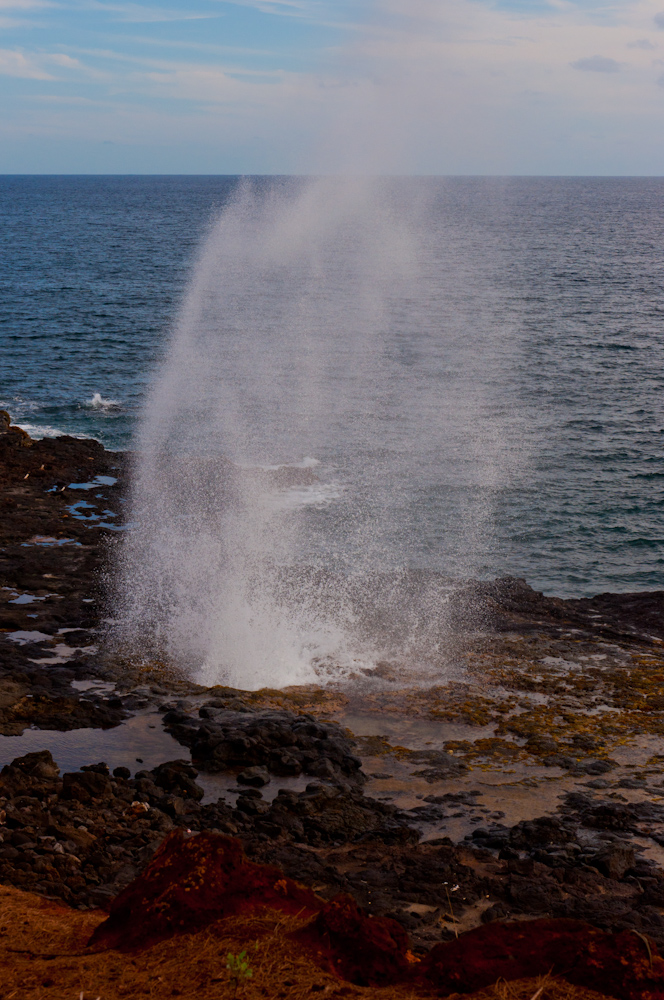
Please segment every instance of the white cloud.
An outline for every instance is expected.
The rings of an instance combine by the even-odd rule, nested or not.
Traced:
[[[321,5],[315,2],[309,2],[309,0],[223,0],[223,2],[238,6],[250,7],[258,10],[264,13],[277,14],[292,16],[312,13],[315,9],[320,9]]]
[[[0,75],[37,80],[53,80],[53,76],[44,69],[43,62],[34,56],[25,54],[19,51],[4,49],[0,49]]]
[[[86,9],[109,13],[116,15],[116,20],[131,23],[155,23],[188,20],[210,19],[221,16],[218,12],[202,12],[178,10],[167,8],[147,6],[131,3],[119,4],[98,2],[98,0],[87,0]]]
[[[70,95],[41,94],[30,95],[29,100],[33,102],[60,105],[66,105],[88,107],[99,107],[106,102],[101,102],[80,96]]]
[[[7,30],[21,28],[32,28],[36,26],[34,20],[29,20],[11,17],[5,17],[0,14],[0,30]]]
[[[65,53],[26,53],[20,50],[0,49],[0,74],[19,78],[49,81],[57,80],[57,69],[87,73],[87,69],[80,61]]]
[[[5,10],[20,11],[51,7],[56,7],[59,5],[48,0],[0,0],[0,10]]]
[[[523,11],[501,9],[470,0],[381,0],[382,13],[357,41],[345,80],[346,94],[339,104],[336,123],[325,127],[329,135],[321,160],[333,163],[339,149],[348,148],[348,163],[358,158],[370,169],[471,170],[510,173],[519,167],[527,173],[560,169],[561,150],[580,149],[594,135],[606,136],[601,141],[632,145],[635,132],[642,131],[644,146],[650,145],[663,109],[649,47],[628,48],[635,37],[655,45],[653,0],[624,1],[614,6],[585,10],[571,3]],[[596,72],[572,73],[569,64],[580,64]],[[351,69],[355,75],[355,98],[351,92]],[[637,147],[630,146],[637,173]],[[599,63],[587,53],[602,52]]]
[[[657,142],[663,99],[651,53],[661,39],[655,21],[662,0],[617,0],[616,5],[586,10],[563,0],[527,12],[501,9],[475,0],[379,0],[375,17],[354,31],[352,44],[339,51],[335,69],[328,58],[316,72],[248,70],[261,62],[247,50],[199,47],[188,37],[178,60],[140,55],[138,46],[122,51],[65,48],[60,55],[18,53],[0,60],[0,71],[49,81],[55,76],[94,79],[103,108],[88,113],[84,107],[49,107],[59,128],[97,136],[112,127],[113,142],[170,142],[180,133],[189,142],[229,144],[261,141],[268,148],[285,150],[282,160],[265,165],[274,169],[463,172],[564,172],[598,160],[596,149],[626,150],[639,173],[638,153]],[[326,5],[302,2],[274,3],[269,0],[236,0],[240,5],[305,17],[326,14]],[[118,13],[158,9],[119,1],[94,7]],[[574,150],[573,160],[564,160],[565,150]],[[228,13],[230,2],[213,8]]]
[[[41,25],[31,17],[11,16],[15,14],[27,14],[32,15],[32,11],[58,7],[49,0],[0,0],[0,30],[6,30],[24,28],[31,29]],[[4,12],[12,12],[9,16],[5,16]]]
[[[220,0],[224,5],[251,8],[261,13],[292,18],[296,18],[316,23],[320,26],[328,26],[350,30],[357,26],[357,21],[362,19],[362,7],[366,7],[372,0],[363,0],[359,3],[340,3],[336,0],[292,0]]]
[[[74,58],[67,54],[61,53],[52,53],[45,56],[46,60],[54,65],[69,69],[79,70],[83,68],[83,66],[79,60]]]

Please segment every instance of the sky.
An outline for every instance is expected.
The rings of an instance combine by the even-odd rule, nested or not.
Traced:
[[[233,0],[0,0],[0,173],[265,174],[356,172],[437,174],[664,175],[664,0]]]

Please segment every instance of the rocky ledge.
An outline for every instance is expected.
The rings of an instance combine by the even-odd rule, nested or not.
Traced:
[[[206,804],[197,769],[184,760],[169,761],[131,777],[128,769],[116,768],[112,775],[103,763],[61,776],[48,750],[27,755],[4,767],[0,776],[0,876],[1,882],[63,900],[76,907],[105,906],[144,868],[167,834],[176,829],[230,834],[238,838],[251,858],[280,866],[287,875],[306,882],[325,898],[348,892],[368,913],[392,918],[411,933],[416,946],[425,950],[438,940],[453,938],[454,930],[503,919],[535,915],[588,920],[602,929],[644,932],[664,948],[664,876],[656,863],[635,856],[634,848],[619,836],[644,820],[642,809],[573,798],[566,816],[524,821],[491,837],[483,833],[468,844],[456,845],[446,838],[424,842],[409,813],[369,797],[346,783],[309,782],[300,793],[282,790],[267,802],[254,783],[259,767],[241,773],[248,783],[233,808],[221,799]],[[578,842],[599,829],[606,837],[585,851]]]
[[[633,932],[664,948],[664,651],[663,594],[605,595],[577,602],[547,598],[515,579],[459,586],[442,609],[449,651],[464,670],[449,682],[403,688],[397,664],[382,662],[337,690],[309,688],[255,692],[198,687],[163,663],[134,663],[105,650],[103,573],[122,526],[127,460],[94,442],[65,438],[34,442],[0,414],[0,575],[0,765],[0,881],[77,908],[108,907],[144,871],[167,835],[205,833],[235,837],[253,863],[278,865],[284,877],[304,881],[324,901],[346,893],[368,914],[398,922],[417,957],[460,932],[526,917],[585,921],[607,933]],[[144,718],[172,748],[143,769],[137,751],[130,767],[79,757],[73,770],[61,774],[53,733],[131,732],[130,723]],[[36,752],[10,752],[16,741],[42,729],[45,738]],[[411,590],[432,584],[415,573]]]
[[[91,987],[106,997],[149,996],[248,997],[360,996],[385,1000],[466,995],[473,1000],[497,1000],[508,995],[515,1000],[598,1000],[609,995],[617,1000],[661,1000],[664,996],[664,961],[648,936],[629,932],[607,933],[579,920],[557,919],[495,922],[434,946],[427,954],[417,954],[402,927],[392,919],[365,913],[347,893],[327,900],[276,867],[247,859],[237,839],[212,833],[193,835],[171,832],[141,874],[111,902],[108,915],[96,910],[83,921],[51,905],[34,906],[36,897],[0,888],[0,959],[5,969],[2,987],[12,996],[17,986],[25,999],[70,996],[74,985],[84,998]]]

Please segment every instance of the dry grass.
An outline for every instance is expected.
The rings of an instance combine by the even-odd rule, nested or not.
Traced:
[[[0,886],[0,1000],[112,1000],[144,998],[155,1000],[178,997],[188,1000],[263,1000],[267,997],[301,1000],[314,998],[361,997],[367,1000],[419,1000],[436,995],[422,987],[360,988],[344,982],[317,967],[308,954],[293,945],[288,934],[301,925],[298,920],[269,911],[257,915],[227,919],[196,935],[185,935],[132,955],[113,951],[92,953],[86,950],[86,940],[105,915],[101,911],[73,911],[35,895]],[[547,978],[503,983],[467,996],[463,1000],[600,1000],[602,995]],[[237,954],[245,948],[253,975],[236,988],[226,967],[228,953]]]

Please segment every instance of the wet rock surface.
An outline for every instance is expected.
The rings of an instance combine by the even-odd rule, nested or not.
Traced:
[[[524,915],[581,919],[608,930],[633,929],[664,945],[664,877],[656,865],[640,857],[613,832],[610,839],[583,849],[584,829],[574,823],[596,823],[608,807],[601,802],[583,811],[516,825],[490,849],[482,846],[483,836],[467,847],[442,841],[421,843],[409,816],[389,804],[367,798],[361,791],[313,781],[301,794],[282,791],[268,804],[258,789],[250,788],[233,809],[224,801],[202,805],[203,789],[196,783],[197,770],[186,761],[171,761],[130,778],[99,765],[61,776],[48,751],[19,758],[0,773],[0,880],[9,884],[64,900],[77,907],[108,905],[144,868],[167,834],[178,828],[187,832],[210,831],[237,836],[252,860],[279,866],[287,876],[305,882],[326,899],[346,892],[370,913],[395,919],[422,949],[453,935],[453,928]],[[638,811],[620,822],[640,822]]]
[[[98,442],[67,437],[34,441],[23,431],[11,425],[6,411],[0,411],[0,644],[0,733],[15,735],[27,726],[63,730],[85,726],[104,727],[117,725],[123,717],[118,703],[109,706],[106,699],[82,695],[71,687],[71,681],[94,675],[101,610],[101,582],[99,573],[121,514],[122,498],[118,484],[124,468],[124,455],[108,452]]]
[[[169,708],[162,717],[167,731],[191,750],[192,760],[199,769],[212,773],[227,771],[239,767],[244,769],[238,780],[259,787],[268,783],[270,774],[278,776],[295,776],[304,774],[338,784],[359,787],[366,779],[361,770],[361,761],[354,752],[354,742],[335,724],[322,722],[309,715],[280,712],[240,712],[228,710],[221,701],[213,701],[201,706],[196,720],[186,709]]]

